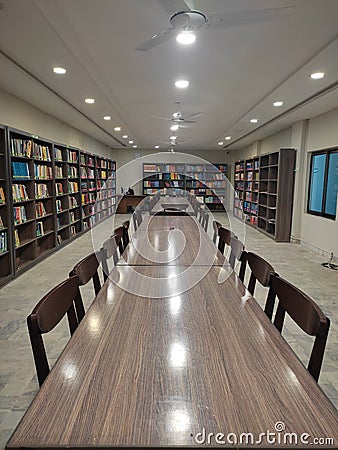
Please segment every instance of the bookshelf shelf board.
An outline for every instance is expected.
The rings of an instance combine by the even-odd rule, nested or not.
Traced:
[[[21,204],[23,203],[27,203],[34,202],[34,199],[30,199],[26,200],[13,200],[13,205]]]
[[[4,256],[9,254],[9,251],[8,250],[0,252],[0,257]]]
[[[34,219],[29,219],[23,222],[19,223],[14,223],[14,226],[17,227],[29,224],[35,221],[35,217]]]
[[[21,241],[19,245],[15,247],[15,250],[18,250],[30,244],[35,242],[36,238],[34,238],[36,237],[32,238]]]
[[[40,239],[48,236],[54,234],[54,230],[49,230],[51,231],[47,231],[43,234],[39,236],[37,236],[37,239]]]

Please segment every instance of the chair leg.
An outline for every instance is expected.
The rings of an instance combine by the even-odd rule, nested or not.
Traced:
[[[330,322],[329,318],[326,318],[326,324],[324,325],[320,335],[316,337],[316,338],[311,355],[308,366],[308,370],[316,381],[318,382],[320,372],[323,360],[324,353],[328,334],[330,326]]]

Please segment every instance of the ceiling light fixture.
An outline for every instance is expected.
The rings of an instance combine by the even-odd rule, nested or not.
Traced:
[[[176,40],[179,43],[183,45],[189,45],[193,44],[196,40],[196,38],[195,34],[189,31],[183,31],[177,35]]]
[[[158,149],[161,147],[159,145],[154,145],[156,146],[153,148]]]
[[[127,136],[126,134],[122,136],[122,138],[127,139],[128,138],[128,134]]]
[[[132,140],[127,141],[130,143],[128,144],[133,144],[135,142]]]
[[[136,144],[131,147],[136,148],[138,147],[138,146]]]
[[[181,88],[183,89],[188,87],[189,85],[189,81],[187,80],[177,80],[175,83],[175,85],[176,87]]]
[[[103,119],[107,121],[111,120],[111,116],[104,116]]]
[[[257,123],[258,121],[258,119],[257,118],[254,118],[250,119],[250,122],[253,123]]]
[[[170,136],[170,140],[176,140],[177,138],[177,136],[173,135],[174,136]]]
[[[317,73],[312,73],[311,76],[312,79],[317,79],[315,80],[323,78],[325,75],[325,73],[321,72],[315,72]]]
[[[113,128],[115,129],[113,130],[117,131],[121,131],[121,127],[119,126]]]
[[[227,136],[226,135],[225,140],[231,140],[231,136]]]
[[[281,107],[284,103],[283,101],[275,101],[274,103],[273,101],[273,106],[277,107]]]
[[[87,98],[86,97],[85,102],[89,104],[93,104],[95,101],[95,99],[91,98]]]
[[[54,73],[59,74],[64,74],[66,73],[66,69],[61,67],[54,67],[53,70]]]
[[[179,125],[175,124],[176,125],[172,125],[170,128],[171,131],[177,131],[179,129]]]
[[[224,144],[224,142],[218,142],[218,146],[219,144],[220,146]]]

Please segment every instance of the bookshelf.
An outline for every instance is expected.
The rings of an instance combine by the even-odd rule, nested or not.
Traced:
[[[239,161],[235,163],[235,189],[238,198],[235,197],[234,204],[234,215],[239,218],[243,218],[243,210],[246,222],[254,226],[259,230],[279,242],[287,242],[290,240],[292,212],[295,155],[295,149],[280,149],[279,151],[246,160]]]
[[[107,158],[96,156],[72,147],[67,147],[15,129],[0,126],[0,260],[1,264],[0,275],[0,286],[6,282],[85,231],[96,223],[114,213],[116,200],[115,193],[115,162]],[[99,210],[95,212],[97,195],[101,196]],[[82,197],[91,194],[89,202],[82,203]],[[83,210],[87,208],[87,217],[83,217]]]
[[[223,208],[222,199],[225,195],[226,189],[226,182],[223,177],[227,172],[227,166],[223,164],[198,165],[178,163],[145,163],[143,166],[143,195],[151,195],[161,191],[162,195],[184,191],[195,195],[200,201],[205,203],[209,209],[214,209]]]
[[[0,126],[0,286],[7,282],[12,278],[12,259],[10,250],[11,248],[11,238],[12,236],[10,226],[11,219],[9,187],[8,178],[8,164],[6,148],[6,134],[4,126]]]

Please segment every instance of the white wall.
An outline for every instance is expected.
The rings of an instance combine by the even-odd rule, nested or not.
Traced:
[[[306,212],[307,204],[308,181],[310,166],[310,162],[311,152],[318,150],[325,149],[338,146],[338,108],[315,118],[309,120],[308,126],[307,139],[305,145],[305,149],[306,155],[304,159],[307,169],[307,176],[303,178],[304,186],[303,191],[304,191],[301,215],[301,227],[300,238],[303,244],[311,248],[324,254],[333,252],[336,258],[338,257],[338,217],[334,220],[329,219],[312,215]]]
[[[0,124],[8,126],[32,134],[36,135],[47,140],[61,144],[78,148],[90,152],[104,156],[112,157],[109,149],[103,144],[66,124],[52,116],[41,111],[29,104],[13,96],[0,89]]]

